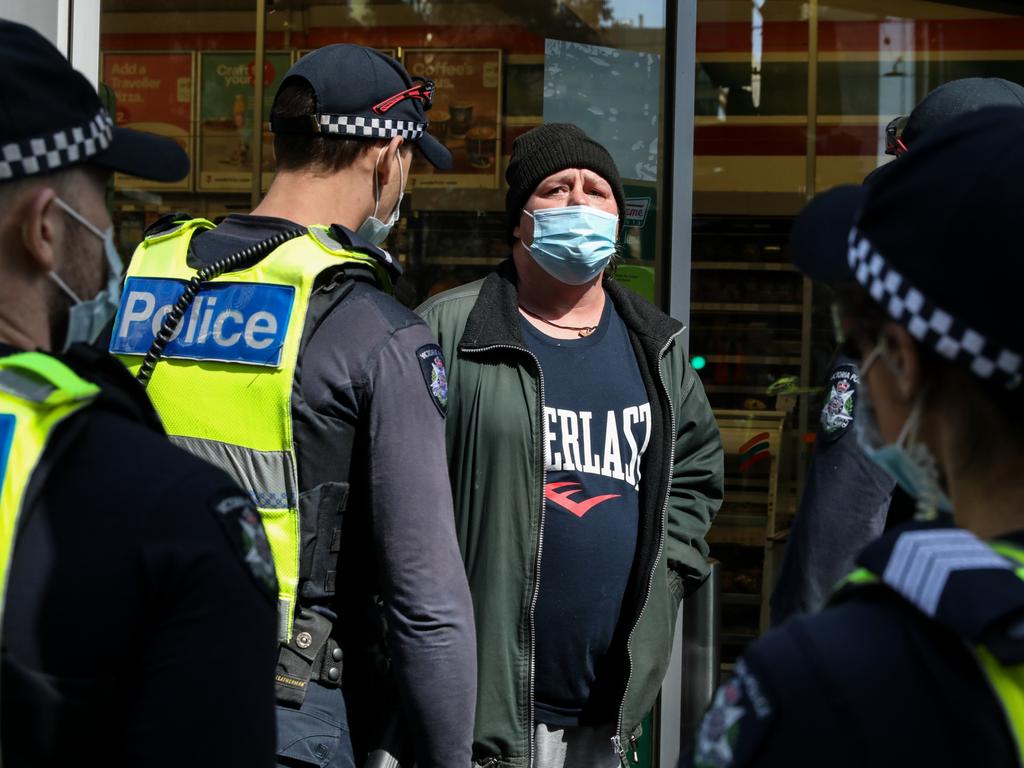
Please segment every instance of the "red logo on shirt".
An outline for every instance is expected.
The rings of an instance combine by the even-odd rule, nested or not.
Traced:
[[[619,497],[619,494],[607,494],[579,501],[574,501],[569,497],[582,491],[582,484],[573,482],[556,482],[545,485],[545,498],[565,509],[577,517],[581,518],[594,507],[608,500]],[[563,491],[559,491],[560,488],[567,488]]]

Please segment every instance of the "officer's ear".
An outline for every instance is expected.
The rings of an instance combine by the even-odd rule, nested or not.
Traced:
[[[899,395],[908,402],[915,398],[923,387],[922,374],[922,363],[918,343],[903,326],[897,323],[889,323],[881,330],[884,344],[883,360],[893,375]]]
[[[397,156],[404,141],[403,137],[398,136],[391,139],[385,146],[382,155],[378,148],[377,152],[380,156],[377,168],[381,185],[383,186],[387,184],[393,176],[397,176],[397,170],[396,157],[400,163],[402,159]]]
[[[22,245],[33,263],[41,270],[47,273],[55,269],[57,256],[63,231],[62,210],[54,203],[57,193],[52,187],[43,185],[30,190],[24,197],[16,215],[20,218]]]

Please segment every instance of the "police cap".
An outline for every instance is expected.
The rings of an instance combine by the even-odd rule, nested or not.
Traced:
[[[437,168],[447,171],[452,165],[451,153],[427,131],[428,121],[426,113],[430,108],[434,92],[434,82],[428,79],[411,77],[398,61],[371,48],[349,44],[334,44],[317,49],[303,56],[285,75],[277,94],[294,78],[305,80],[314,91],[316,113],[301,117],[285,117],[271,110],[271,131],[281,134],[322,134],[350,138],[390,139],[399,136],[416,144],[427,159]]]
[[[820,195],[797,219],[791,243],[795,264],[812,279],[830,279],[846,268],[880,306],[923,345],[942,356],[966,364],[975,375],[1014,390],[1021,384],[1024,329],[1020,287],[1024,281],[1024,228],[1020,224],[1019,204],[1024,197],[1024,108],[992,107],[958,117],[937,128],[891,165],[883,183],[835,188]]]
[[[49,41],[28,26],[0,19],[0,70],[3,74],[3,83],[0,87],[0,182],[56,171],[79,164],[86,163],[157,181],[176,181],[185,177],[189,170],[188,156],[173,140],[113,126],[113,121],[102,105],[95,89]]]

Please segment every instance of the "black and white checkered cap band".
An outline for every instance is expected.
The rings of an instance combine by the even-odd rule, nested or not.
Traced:
[[[332,114],[319,114],[319,120],[322,130],[326,132],[357,137],[388,138],[401,137],[411,140],[422,138],[426,128],[426,123],[373,117],[367,117]]]
[[[51,172],[84,160],[103,151],[110,145],[113,129],[113,122],[107,112],[102,107],[95,117],[83,125],[59,131],[47,136],[25,139],[0,146],[0,181],[22,178],[36,174]]]
[[[1022,356],[990,340],[934,303],[889,264],[866,237],[854,226],[850,232],[848,242],[848,262],[857,280],[889,314],[923,344],[949,359],[967,364],[972,372],[981,378],[992,380],[1011,390],[1020,386],[1022,379]]]

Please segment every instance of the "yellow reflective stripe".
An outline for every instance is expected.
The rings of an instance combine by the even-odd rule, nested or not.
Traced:
[[[159,232],[151,236],[145,238],[144,243],[149,244],[157,243],[167,239],[179,236],[188,230],[197,228],[206,230],[215,228],[215,224],[207,219],[197,218],[196,219],[186,220],[176,224],[173,228]]]
[[[878,582],[879,578],[873,573],[865,568],[858,568],[846,576],[838,583],[833,591],[834,594],[847,587]]]
[[[975,650],[985,674],[1001,703],[1011,732],[1017,744],[1019,761],[1024,766],[1024,665],[1002,666],[986,648],[978,646]]]
[[[52,356],[38,352],[24,352],[14,354],[0,359],[0,369],[27,373],[48,383],[51,389],[44,402],[51,405],[94,397],[100,391],[96,385],[81,378],[64,364]]]
[[[54,429],[67,418],[88,405],[99,391],[98,387],[79,378],[66,366],[42,353],[26,353],[0,359],[0,371],[15,377],[26,377],[30,389],[43,377],[68,389],[54,387],[41,402],[8,391],[0,391],[0,415],[3,415],[9,444],[0,459],[0,595],[0,620],[1,624],[14,539],[26,489]]]
[[[999,554],[1024,566],[1024,551],[1016,546],[1008,542],[994,541],[989,543],[990,547]]]
[[[282,633],[280,638],[284,643],[290,639],[292,625],[294,618],[294,607],[297,597],[299,574],[300,542],[300,525],[298,509],[274,509],[258,508],[270,546],[279,585],[279,598],[280,610],[285,614],[280,617]]]

